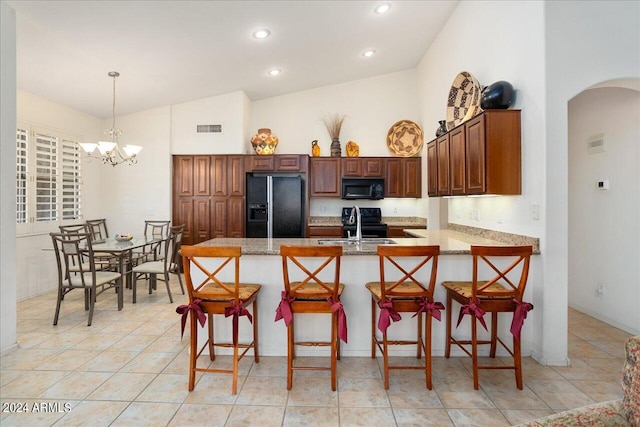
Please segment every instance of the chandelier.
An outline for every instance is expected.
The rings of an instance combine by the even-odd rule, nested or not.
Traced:
[[[78,143],[85,152],[88,159],[94,158],[101,159],[103,164],[108,164],[114,166],[126,162],[130,165],[136,164],[137,160],[136,155],[141,151],[143,147],[135,145],[126,145],[120,149],[118,142],[118,138],[123,132],[115,128],[115,99],[116,95],[115,88],[115,84],[116,78],[120,75],[117,71],[108,72],[108,76],[113,78],[113,99],[112,108],[113,120],[111,129],[105,130],[104,134],[109,136],[112,141],[100,141],[96,143]],[[95,152],[97,148],[98,153]]]

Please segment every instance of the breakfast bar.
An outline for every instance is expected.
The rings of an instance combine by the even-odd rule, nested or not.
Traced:
[[[338,244],[343,246],[340,281],[346,285],[342,298],[348,322],[348,343],[342,345],[341,355],[366,357],[371,355],[371,296],[364,286],[367,281],[379,280],[379,262],[376,253],[378,244],[388,244],[408,246],[425,245],[439,245],[441,252],[438,267],[438,276],[435,297],[436,301],[445,302],[445,292],[439,284],[446,280],[471,280],[472,260],[469,254],[471,245],[506,245],[523,243],[496,240],[451,230],[425,230],[405,230],[421,237],[413,238],[363,239],[358,243],[346,239],[278,238],[274,239],[254,238],[216,238],[198,244],[198,246],[240,246],[242,250],[240,269],[240,281],[246,283],[257,283],[263,286],[260,292],[258,316],[260,341],[259,346],[260,354],[266,356],[286,356],[286,327],[282,321],[274,322],[275,311],[280,301],[283,288],[282,263],[279,250],[281,245],[317,245]],[[525,299],[536,305],[533,295],[541,285],[539,257],[533,256]],[[531,344],[535,338],[534,318],[544,314],[537,306],[523,326],[523,356],[531,353]],[[442,322],[435,321],[433,325],[433,356],[444,356],[445,329],[444,317]],[[305,330],[312,330],[315,335],[328,331],[327,318],[316,316],[295,331],[304,338]],[[400,330],[390,329],[397,339],[410,339],[416,335],[415,324],[403,323]],[[216,322],[215,335],[228,340],[231,331],[230,320]],[[327,355],[327,348],[311,347],[302,349],[297,353],[302,356]],[[389,353],[398,356],[410,356],[415,354],[414,348],[407,346]],[[240,338],[249,339],[251,328],[243,317],[240,328]],[[509,334],[510,320],[500,322],[500,335]],[[206,341],[206,330],[200,329],[198,341]],[[463,335],[470,327],[464,327],[465,318],[459,332]],[[452,356],[462,356],[463,352],[452,349]],[[458,305],[454,305],[454,320],[457,316]],[[536,245],[533,253],[539,253]]]

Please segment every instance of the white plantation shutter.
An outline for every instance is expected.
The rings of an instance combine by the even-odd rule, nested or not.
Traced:
[[[29,173],[28,160],[28,150],[29,134],[26,129],[17,129],[16,154],[16,220],[17,224],[24,224],[28,222],[30,212],[28,208],[28,177]]]
[[[36,133],[35,137],[36,165],[36,201],[35,222],[48,221],[58,221],[58,137],[47,135],[40,133]]]
[[[82,194],[81,185],[81,158],[78,144],[74,141],[63,139],[62,144],[62,220],[73,220],[81,218],[81,198]]]

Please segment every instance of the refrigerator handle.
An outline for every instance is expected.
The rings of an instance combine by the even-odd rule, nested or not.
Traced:
[[[273,236],[273,183],[272,176],[267,176],[267,236],[270,240]]]

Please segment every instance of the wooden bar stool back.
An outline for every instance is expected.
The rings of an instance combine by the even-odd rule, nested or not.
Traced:
[[[341,246],[281,246],[280,251],[282,257],[284,288],[281,302],[277,310],[276,320],[284,319],[287,329],[288,344],[287,361],[287,390],[292,389],[293,370],[331,370],[331,390],[336,391],[337,377],[337,362],[340,352],[340,339],[347,341],[346,326],[346,318],[340,299],[344,286],[340,281],[340,260],[343,252]],[[329,341],[296,341],[294,330],[294,314],[331,314],[331,335]],[[295,346],[331,346],[331,366],[294,366]],[[313,263],[314,267],[308,267]],[[319,266],[315,267],[319,261]],[[296,281],[291,280],[295,277]]]
[[[442,283],[447,293],[447,309],[445,357],[449,358],[451,344],[455,344],[472,358],[474,387],[477,391],[479,387],[478,370],[483,369],[514,369],[517,387],[522,390],[522,376],[520,331],[528,311],[534,308],[532,304],[522,301],[527,283],[532,246],[471,246],[471,253],[473,260],[473,274],[472,281],[447,281]],[[495,358],[498,342],[513,357],[513,365],[478,365],[478,345],[490,344],[490,357]],[[462,305],[458,319],[458,326],[465,314],[471,315],[471,339],[462,340],[452,337],[451,315],[453,299]],[[498,336],[498,316],[500,312],[513,312],[511,331],[513,337],[513,344],[511,349]],[[490,338],[482,340],[478,338],[477,323],[480,323],[490,334]],[[488,331],[483,315],[487,312],[491,312],[491,330]],[[480,280],[481,270],[488,271],[487,275],[492,276],[487,280]],[[507,266],[501,269],[497,264]]]
[[[262,285],[239,282],[241,247],[221,247],[181,246],[185,279],[189,297],[189,304],[178,307],[176,311],[183,316],[183,332],[187,314],[191,311],[190,322],[190,351],[189,392],[194,389],[196,372],[209,372],[233,374],[232,393],[237,395],[238,363],[252,347],[255,362],[259,364],[258,327],[258,304],[257,295]],[[197,361],[204,349],[208,348],[210,361],[215,360],[215,347],[233,348],[233,369],[220,369],[197,367]],[[214,314],[232,318],[232,338],[230,342],[215,342],[214,337]],[[253,337],[249,343],[239,343],[239,320],[240,316],[246,316],[253,325]],[[208,340],[198,349],[197,322],[203,327],[208,319]],[[234,281],[222,281],[219,276],[230,273],[229,269],[234,269],[232,275]],[[253,315],[246,308],[251,303]]]
[[[434,290],[436,281],[439,251],[439,246],[404,246],[382,245],[377,248],[380,266],[380,282],[369,282],[365,285],[371,294],[371,334],[372,358],[376,358],[376,347],[380,350],[383,356],[385,389],[389,389],[389,370],[394,369],[404,370],[411,369],[425,370],[426,388],[432,389],[431,350],[431,331],[432,317],[440,318],[440,310],[444,308],[443,304],[434,301]],[[417,358],[420,359],[423,351],[425,355],[425,366],[412,366],[389,365],[389,349],[390,345],[417,345]],[[399,321],[401,317],[400,313],[413,313],[417,321],[417,336],[415,340],[389,340],[387,331],[391,321]],[[390,277],[398,277],[397,280],[389,280]],[[380,338],[377,332],[378,328],[382,334]],[[379,317],[376,315],[379,308]]]

